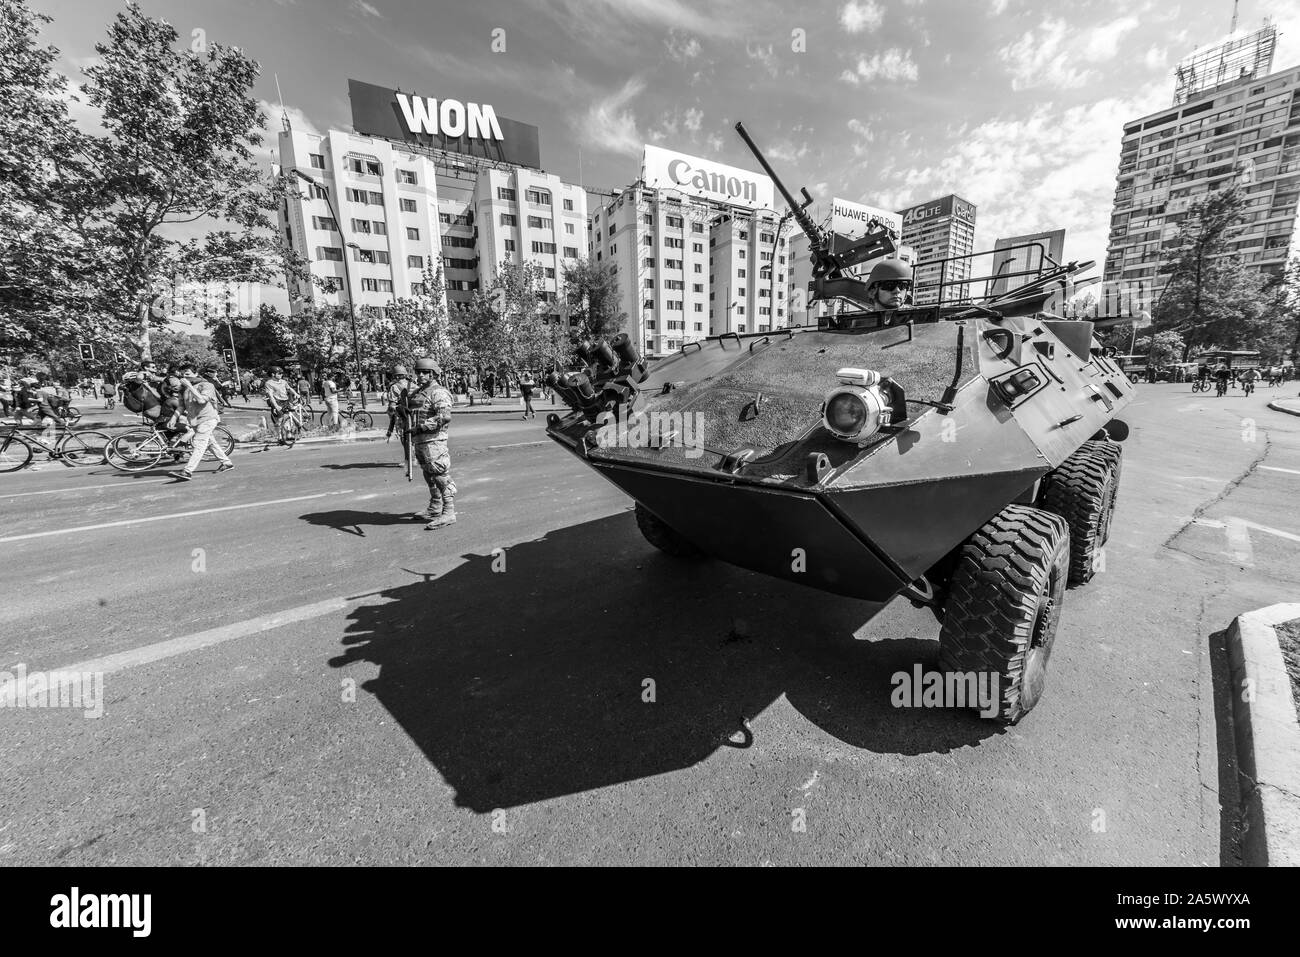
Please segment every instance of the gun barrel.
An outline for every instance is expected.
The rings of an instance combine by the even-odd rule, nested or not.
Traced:
[[[822,244],[823,239],[817,226],[806,213],[803,206],[798,203],[772,168],[762,153],[750,137],[742,122],[738,121],[735,125],[736,130],[779,191],[789,207],[794,218],[814,246]]]

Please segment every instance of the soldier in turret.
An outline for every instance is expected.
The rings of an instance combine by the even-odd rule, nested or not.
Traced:
[[[872,269],[868,279],[867,292],[870,302],[868,307],[870,311],[888,311],[897,309],[910,304],[913,283],[911,267],[904,261],[897,259],[884,259],[877,263]]]

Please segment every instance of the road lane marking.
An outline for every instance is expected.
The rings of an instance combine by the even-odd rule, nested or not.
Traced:
[[[81,492],[106,488],[130,487],[145,484],[176,481],[174,479],[159,478],[135,480],[128,483],[126,480],[98,485],[55,489],[18,493],[0,493],[0,498],[21,497],[37,495],[44,495],[68,492]]]
[[[1300,475],[1300,470],[1290,469],[1278,467],[1260,466],[1261,469],[1292,474]]]
[[[13,536],[0,537],[0,543],[18,541],[140,524],[264,506],[311,500],[341,494],[352,494],[355,490],[349,489],[303,496],[248,503],[155,516],[25,534]]]
[[[1300,535],[1236,517],[1228,516],[1223,521],[1201,518],[1194,519],[1193,523],[1204,527],[1224,530],[1233,559],[1243,564],[1253,566],[1253,548],[1250,535],[1252,530],[1272,535],[1290,541],[1300,543]]]
[[[364,595],[351,598],[338,597],[155,643],[71,665],[64,669],[84,673],[112,673],[155,662],[200,649],[344,610]]]

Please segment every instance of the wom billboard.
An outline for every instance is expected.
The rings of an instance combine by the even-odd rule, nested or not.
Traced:
[[[648,187],[674,190],[702,199],[754,209],[774,209],[774,187],[770,178],[765,175],[653,146],[645,145],[642,168],[644,182]]]
[[[537,169],[541,169],[538,127],[498,116],[492,106],[449,98],[435,99],[348,79],[353,128],[359,133]]]

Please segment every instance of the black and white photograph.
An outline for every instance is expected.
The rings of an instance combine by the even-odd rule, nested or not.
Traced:
[[[1044,892],[1023,930],[1238,935],[1283,923],[1259,895],[1269,869],[1300,865],[1300,2],[1296,0],[700,0],[0,0],[0,880],[44,889],[5,919],[92,942],[184,929],[184,906],[161,897],[205,878],[277,889],[279,868],[887,868],[934,899],[984,880]]]

